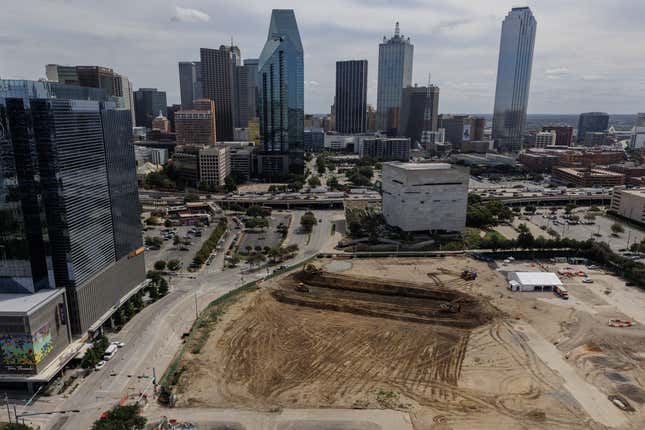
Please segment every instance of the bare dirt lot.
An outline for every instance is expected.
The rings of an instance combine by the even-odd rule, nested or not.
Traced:
[[[408,411],[415,429],[590,429],[611,427],[642,428],[645,372],[645,331],[636,326],[624,331],[607,327],[607,317],[626,316],[604,298],[601,275],[595,284],[583,284],[578,281],[566,285],[577,305],[553,302],[553,293],[510,293],[502,275],[486,264],[465,258],[351,260],[348,264],[324,260],[317,265],[331,269],[320,276],[288,275],[267,283],[229,307],[198,354],[186,354],[181,365],[186,369],[178,382],[179,407],[223,407],[271,411],[282,408],[384,408]],[[637,411],[629,413],[618,410],[605,396],[620,393]],[[479,273],[475,281],[465,281],[459,277],[465,268]],[[618,304],[622,293],[616,288],[612,296]]]

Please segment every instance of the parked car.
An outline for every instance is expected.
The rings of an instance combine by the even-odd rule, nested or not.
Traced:
[[[101,360],[95,366],[95,370],[97,371],[101,369],[105,366],[106,362],[107,361]]]
[[[114,341],[110,343],[113,345],[115,345],[119,348],[121,348],[125,346],[125,343],[121,341],[116,340],[118,341]]]

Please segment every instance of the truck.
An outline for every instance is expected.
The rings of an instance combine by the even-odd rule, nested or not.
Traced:
[[[110,344],[107,348],[104,353],[103,360],[108,361],[112,358],[113,358],[117,351],[118,347],[116,344]]]
[[[568,291],[562,286],[555,286],[553,291],[554,291],[555,294],[561,298],[566,300],[569,298]]]

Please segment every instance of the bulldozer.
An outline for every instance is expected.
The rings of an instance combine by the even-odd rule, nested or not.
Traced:
[[[471,281],[476,279],[477,277],[477,272],[476,272],[472,270],[465,270],[461,273],[460,277],[463,279],[467,281]]]

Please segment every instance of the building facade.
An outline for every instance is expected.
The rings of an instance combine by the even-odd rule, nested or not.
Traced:
[[[257,82],[256,78],[258,70],[258,59],[245,59],[243,65],[235,67],[235,71],[236,75],[235,84],[237,107],[236,123],[235,127],[242,128],[247,128],[250,119],[258,117],[256,100],[257,98]]]
[[[414,86],[403,88],[400,114],[400,119],[399,136],[410,138],[413,144],[421,143],[423,139],[423,132],[435,132],[438,128],[438,118],[439,88],[435,86],[425,87]]]
[[[384,163],[382,172],[383,214],[387,223],[408,232],[426,231],[451,232],[463,232],[465,227],[468,196],[469,174],[469,169],[445,163],[395,163]]]
[[[637,113],[637,120],[632,132],[632,135],[630,141],[630,148],[635,149],[640,149],[645,147],[645,113]]]
[[[399,24],[397,21],[394,36],[389,39],[385,37],[379,46],[377,104],[377,128],[391,136],[398,135],[401,100],[403,88],[410,86],[412,82],[413,56],[414,48],[409,39],[400,34]]]
[[[12,179],[0,185],[0,194],[7,196],[0,204],[3,226],[0,230],[0,247],[4,252],[0,272],[0,293],[24,294],[27,301],[35,300],[30,294],[56,288],[64,289],[66,309],[59,309],[57,324],[68,324],[71,335],[79,336],[99,324],[114,311],[121,299],[142,285],[145,275],[141,238],[131,116],[129,111],[116,109],[116,103],[107,101],[104,90],[28,81],[0,81],[0,146],[4,155],[0,164],[1,176]]]
[[[218,49],[214,49],[200,48],[203,97],[212,100],[215,104],[215,108],[217,135],[221,140],[233,140],[234,136],[233,130],[236,118],[234,99],[235,77],[235,72],[236,62],[239,58],[239,50],[234,47],[228,47],[223,45]]]
[[[267,39],[259,60],[257,77],[259,118],[261,146],[257,159],[259,175],[267,177],[291,173],[296,174],[304,174],[304,55],[294,11],[273,9]]]
[[[607,145],[607,141],[608,136],[606,132],[586,132],[584,137],[583,144],[586,147],[591,147],[602,146]]]
[[[459,150],[462,143],[472,141],[480,141],[484,140],[484,135],[485,119],[481,117],[477,117],[468,115],[459,115],[443,114],[439,116],[439,127],[445,129],[445,139],[453,145],[453,148]]]
[[[554,131],[556,134],[556,141],[555,145],[560,146],[564,146],[566,147],[571,146],[573,139],[573,134],[574,128],[570,126],[558,125],[549,125],[543,127],[541,131]]]
[[[203,96],[201,68],[201,63],[193,61],[178,62],[181,109],[186,110],[192,109],[192,105],[194,100],[202,98]]]
[[[167,116],[167,106],[166,93],[155,88],[141,88],[134,92],[134,103],[136,123],[137,126],[144,127],[152,130],[152,120],[159,115]]]
[[[305,129],[304,132],[304,151],[309,152],[321,152],[324,150],[325,140],[325,132],[321,129]]]
[[[610,211],[616,214],[640,223],[645,223],[645,190],[641,189],[627,189],[623,186],[613,188],[612,197],[610,208]]]
[[[377,160],[388,161],[395,160],[407,162],[410,158],[411,143],[409,138],[393,138],[371,137],[367,137],[359,140],[359,155],[361,158],[370,157]]]
[[[182,145],[196,145],[200,146],[211,145],[215,145],[216,141],[216,117],[214,103],[212,100],[204,99],[198,99],[193,102],[194,109],[188,110],[182,110],[175,113],[175,131],[177,144]]]
[[[200,184],[204,184],[216,186],[220,186],[224,185],[226,177],[231,174],[231,163],[229,147],[222,145],[216,146],[207,146],[199,149],[199,180]]]
[[[362,133],[366,132],[367,126],[367,87],[368,65],[367,60],[336,61],[336,87],[335,98],[336,120],[336,131],[349,134],[354,133]]]
[[[556,145],[557,140],[557,136],[555,131],[542,131],[544,132],[539,132],[535,134],[535,143],[534,147],[539,148],[543,148]]]
[[[503,21],[501,34],[497,76],[493,121],[492,137],[498,150],[505,151],[517,151],[521,149],[526,120],[535,39],[537,23],[529,7],[517,7],[512,9]]]
[[[551,171],[552,176],[551,181],[557,184],[568,185],[576,187],[609,187],[625,185],[625,175],[607,170],[595,168],[582,168],[560,167],[554,167]]]
[[[588,112],[580,114],[578,122],[577,133],[577,141],[581,143],[584,142],[585,137],[588,132],[605,132],[608,130],[609,122],[609,115],[604,112]]]

